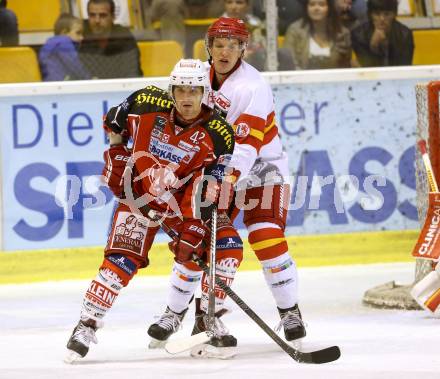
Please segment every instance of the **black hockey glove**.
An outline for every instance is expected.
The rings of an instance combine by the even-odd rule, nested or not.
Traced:
[[[105,117],[104,123],[107,128],[114,132],[118,134],[122,134],[122,131],[126,129],[126,122],[129,111],[130,105],[126,99],[124,102],[117,106],[110,108]]]

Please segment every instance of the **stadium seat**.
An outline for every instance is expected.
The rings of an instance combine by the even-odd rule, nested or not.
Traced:
[[[440,49],[435,48],[438,44],[440,40],[440,29],[432,29],[428,30],[414,30],[413,33],[414,38],[415,50],[413,60],[413,65],[421,65],[440,64]]]
[[[177,62],[179,60],[183,58],[183,51],[181,46],[175,41],[167,41],[148,41],[138,42],[138,46],[140,51],[141,68],[145,77],[156,76],[168,76]]]
[[[283,36],[278,36],[277,40],[278,46],[279,47],[283,47],[285,37]]]
[[[0,64],[1,68],[0,73],[0,83],[32,82],[41,81],[41,74],[36,53],[31,47],[4,47],[0,49]]]
[[[202,19],[185,19],[184,22],[185,26],[190,27],[199,27],[197,26],[206,27],[206,28],[210,25],[215,21],[218,19],[216,18],[204,18]],[[161,22],[162,21],[158,20],[152,23],[153,30],[154,29],[160,29],[161,27]]]
[[[14,0],[8,0],[7,4],[9,8],[15,12],[18,18],[19,32],[30,32],[53,31],[54,24],[61,11],[60,0],[42,0],[36,1]]]
[[[207,52],[205,48],[205,41],[202,39],[198,39],[200,40],[196,40],[193,45],[193,58],[195,59],[199,59],[203,61],[205,61],[208,59],[208,55]]]

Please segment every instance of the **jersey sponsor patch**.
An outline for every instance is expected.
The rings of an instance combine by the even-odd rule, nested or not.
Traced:
[[[250,134],[250,128],[248,124],[241,122],[236,127],[235,133],[237,137],[243,138],[246,137]]]
[[[232,148],[233,139],[234,137],[230,131],[227,124],[217,119],[215,119],[210,121],[207,125],[209,129],[216,131],[219,136],[220,134],[229,150]]]
[[[108,308],[112,306],[113,303],[117,296],[117,293],[114,292],[109,288],[105,286],[101,283],[95,280],[92,280],[86,293],[86,298],[92,301],[103,303],[104,306]]]
[[[210,175],[211,175],[220,181],[224,179],[226,166],[219,164],[216,165],[216,166],[211,169],[208,173]]]
[[[243,244],[241,239],[238,237],[228,237],[226,238],[222,238],[218,240],[217,241],[216,248],[219,250],[241,249],[243,248]]]
[[[153,125],[153,129],[154,129],[158,130],[163,131],[165,127],[167,122],[167,118],[166,118],[162,116],[157,115],[155,118]]]
[[[149,151],[160,159],[165,160],[172,163],[180,163],[182,160],[189,153],[175,146],[165,143],[161,142],[158,138],[152,138],[150,142]]]
[[[129,212],[119,212],[115,224],[114,234],[111,237],[110,248],[112,249],[126,251],[142,256],[145,237],[147,228],[144,222]]]
[[[170,135],[162,132],[158,130],[154,129],[153,128],[152,135],[152,136],[158,138],[161,142],[168,143]]]
[[[123,256],[119,254],[112,254],[108,256],[107,255],[106,259],[114,264],[121,269],[126,273],[131,276],[132,276],[136,269],[136,264],[126,257]]]
[[[179,141],[178,146],[180,148],[186,151],[192,151],[194,147],[194,146],[184,141]]]
[[[219,156],[217,162],[220,166],[220,164],[226,166],[230,163],[232,156],[231,154],[226,154]]]
[[[214,94],[214,96],[215,106],[223,113],[227,114],[228,111],[231,105],[231,103],[229,99],[222,93],[220,92],[218,92]]]

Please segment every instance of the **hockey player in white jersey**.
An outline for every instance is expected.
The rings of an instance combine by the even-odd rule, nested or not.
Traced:
[[[244,210],[244,222],[249,233],[248,240],[261,264],[265,279],[275,300],[281,320],[277,329],[283,328],[287,340],[292,341],[304,337],[306,333],[298,305],[298,280],[295,262],[289,254],[284,232],[290,195],[287,155],[283,151],[275,120],[273,95],[269,85],[258,71],[242,59],[249,38],[249,34],[243,21],[238,19],[221,17],[208,28],[205,42],[210,58],[206,68],[210,70],[211,86],[214,94],[210,100],[234,128],[236,143],[231,165],[240,173],[236,179],[237,194],[234,208],[230,214],[235,217],[241,204],[248,204],[250,199],[258,199],[258,205],[252,209]],[[166,311],[157,322],[151,325],[148,331],[154,342],[165,341],[178,329],[198,284],[197,280],[188,281],[184,278],[201,278],[201,273],[195,265],[175,263],[172,271]]]

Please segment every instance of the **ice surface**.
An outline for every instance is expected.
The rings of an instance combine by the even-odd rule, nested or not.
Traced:
[[[65,345],[78,318],[81,301],[89,281],[72,281],[0,286],[0,378],[103,378],[107,379],[162,378],[231,378],[249,379],[253,378],[344,379],[349,378],[414,379],[440,378],[440,321],[421,311],[381,310],[365,307],[361,303],[363,292],[376,285],[392,280],[404,283],[412,282],[414,268],[413,264],[384,264],[300,269],[300,307],[307,325],[307,335],[302,344],[302,349],[306,351],[337,344],[341,348],[342,356],[337,362],[321,365],[298,364],[280,349],[253,321],[231,302],[226,303],[233,311],[224,317],[224,321],[239,341],[239,353],[233,360],[196,360],[185,353],[173,356],[162,350],[148,350],[147,327],[164,310],[168,277],[137,277],[123,291],[106,319],[105,327],[97,332],[98,345],[92,345],[87,357],[75,365],[64,365]],[[279,321],[276,309],[261,272],[239,272],[233,288],[271,327]],[[188,335],[192,328],[193,318],[192,314],[184,320],[184,328],[178,336]]]

